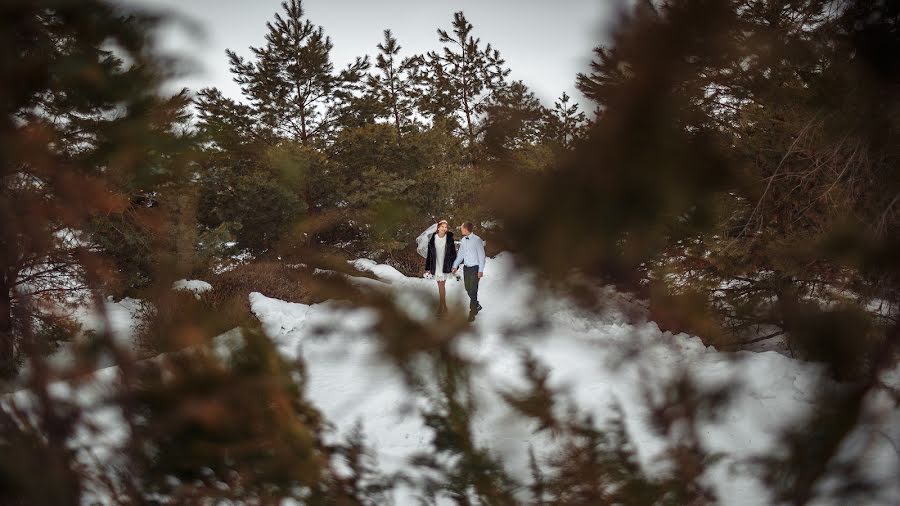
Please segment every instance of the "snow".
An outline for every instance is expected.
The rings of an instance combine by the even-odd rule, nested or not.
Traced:
[[[143,313],[147,308],[147,303],[141,300],[127,297],[117,301],[110,299],[103,301],[102,311],[92,305],[79,306],[70,314],[81,326],[81,331],[74,341],[61,343],[60,348],[48,357],[48,365],[55,370],[64,371],[70,368],[75,364],[76,356],[75,348],[83,343],[90,333],[102,333],[106,330],[113,341],[121,350],[134,354],[138,352],[135,336],[136,329],[140,322]],[[104,356],[98,358],[100,367],[107,367],[113,363],[112,357]],[[22,379],[26,378],[30,373],[27,363],[20,373]]]
[[[212,285],[205,281],[199,280],[192,280],[180,279],[182,280],[175,281],[172,286],[173,290],[193,291],[196,295],[213,289]]]
[[[404,282],[407,278],[403,274],[393,267],[382,264],[378,264],[371,260],[362,259],[351,262],[354,267],[361,271],[365,271],[373,273],[375,276],[384,281],[389,283],[398,282]]]
[[[664,471],[659,457],[670,443],[650,429],[646,399],[660,399],[663,385],[686,371],[702,389],[735,384],[738,394],[713,418],[700,420],[699,443],[707,450],[725,455],[705,476],[724,505],[764,505],[773,502],[767,490],[740,464],[753,457],[772,454],[777,448],[776,435],[808,415],[826,373],[821,365],[794,360],[775,352],[726,354],[704,345],[698,337],[662,332],[639,305],[610,289],[598,289],[607,303],[600,312],[581,309],[568,300],[542,292],[533,275],[517,267],[508,253],[488,260],[479,295],[484,308],[471,330],[455,342],[456,351],[474,362],[472,382],[477,410],[472,422],[477,443],[489,449],[518,481],[529,482],[528,449],[533,446],[539,459],[554,449],[554,440],[544,433],[535,433],[536,423],[513,416],[499,394],[526,387],[521,356],[527,351],[550,370],[549,385],[567,400],[558,404],[560,415],[572,404],[601,423],[609,418],[613,401],[621,407],[627,429],[643,466],[651,473]],[[430,449],[431,432],[423,423],[419,410],[429,405],[426,394],[434,385],[412,390],[398,370],[385,359],[373,329],[379,316],[372,310],[333,301],[311,305],[287,302],[251,293],[251,308],[285,356],[304,358],[308,376],[306,395],[335,427],[329,438],[345,437],[359,421],[368,443],[374,447],[382,472],[404,471],[415,479],[420,476],[409,465],[409,457]],[[880,391],[869,397],[863,423],[842,448],[841,459],[862,454],[869,477],[883,481],[882,496],[873,497],[870,504],[897,504],[900,500],[900,457],[894,448],[900,445],[900,416],[895,401]],[[126,435],[120,414],[99,401],[115,381],[115,368],[98,371],[93,382],[54,385],[54,394],[91,407],[86,426],[74,444],[87,467],[96,468],[114,458]],[[395,269],[365,259],[353,262],[357,269],[373,273],[377,280],[359,277],[359,286],[392,293],[412,317],[425,319],[433,317],[435,282],[405,277]],[[447,283],[448,302],[459,311],[468,305],[462,282]],[[219,337],[214,352],[226,354],[240,341],[240,334],[233,331]],[[400,487],[394,495],[396,505],[418,504],[414,489]],[[0,410],[11,400],[17,404],[34,402],[27,391],[0,398]],[[900,385],[900,366],[884,375],[885,384]],[[97,487],[88,499],[108,503],[106,493]]]
[[[724,504],[767,505],[773,499],[752,474],[735,470],[748,458],[772,454],[777,448],[776,435],[807,416],[826,374],[822,366],[793,360],[775,352],[726,354],[705,346],[698,337],[662,332],[655,323],[640,318],[636,323],[625,316],[635,311],[613,303],[600,314],[579,310],[569,301],[541,295],[530,274],[517,270],[508,253],[488,261],[479,296],[485,309],[475,323],[475,331],[458,340],[458,351],[476,363],[474,381],[478,409],[473,428],[478,443],[490,449],[517,479],[529,481],[527,451],[532,444],[540,456],[554,447],[544,434],[534,434],[534,423],[515,418],[497,393],[525,386],[521,356],[526,350],[550,369],[550,385],[597,421],[608,419],[611,402],[619,403],[643,466],[650,471],[660,471],[658,459],[668,442],[649,428],[646,395],[659,397],[663,385],[686,370],[701,387],[713,388],[728,383],[739,388],[736,397],[713,419],[701,422],[700,442],[707,451],[725,455],[707,477]],[[334,302],[311,305],[284,302],[255,293],[250,296],[251,308],[287,357],[303,356],[308,368],[307,396],[337,428],[337,434],[347,434],[359,420],[368,440],[376,449],[382,471],[410,471],[407,463],[413,454],[427,449],[431,436],[417,412],[428,401],[407,387],[401,374],[384,361],[372,329],[378,317],[370,310],[349,308]],[[886,439],[868,444],[865,459],[874,476],[887,480],[885,503],[900,498],[900,486],[895,479],[900,471],[900,459],[889,442],[900,442],[900,414],[888,399],[872,399],[871,411]],[[414,317],[429,318],[433,310],[432,293],[437,291],[432,281],[404,277],[393,268],[360,259],[353,266],[376,275],[380,289],[389,288]],[[468,302],[461,283],[448,283],[448,301],[461,310]],[[505,337],[510,328],[520,327],[540,314],[546,318],[545,325],[516,333],[513,339]],[[397,504],[415,504],[411,491],[400,490]],[[322,329],[330,330],[326,339],[307,339]]]
[[[135,334],[143,313],[148,307],[145,301],[126,297],[116,302],[110,297],[103,301],[102,309],[93,304],[84,304],[73,307],[58,307],[59,312],[71,318],[80,325],[80,331],[72,340],[59,343],[59,347],[46,357],[46,364],[51,370],[64,373],[76,366],[77,348],[86,345],[92,334],[100,334],[107,332],[113,343],[123,352],[135,354],[139,352],[135,338]],[[15,385],[25,385],[32,372],[29,363],[25,362],[20,370]],[[97,367],[108,367],[115,362],[109,354],[97,357]]]
[[[100,332],[104,330],[105,325],[109,325],[109,332],[117,344],[131,347],[133,340],[133,334],[139,313],[143,310],[145,303],[141,300],[127,297],[117,301],[105,300],[103,314],[88,306],[82,306],[73,314],[82,327],[82,331],[89,331]]]
[[[127,437],[127,426],[118,408],[109,405],[106,399],[114,397],[116,380],[119,373],[118,367],[108,367],[95,372],[91,381],[65,382],[61,381],[48,385],[48,392],[50,399],[61,404],[72,403],[84,408],[85,417],[78,426],[70,447],[76,452],[77,460],[81,463],[88,478],[84,482],[85,492],[82,497],[84,504],[115,504],[99,475],[115,467],[121,454],[120,450]],[[16,419],[15,413],[32,413],[37,409],[38,399],[30,390],[21,390],[0,398],[0,409],[6,410]]]

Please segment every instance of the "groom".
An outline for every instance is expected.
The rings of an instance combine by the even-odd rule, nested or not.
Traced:
[[[456,274],[460,264],[464,264],[464,277],[465,287],[470,299],[470,307],[469,322],[473,321],[482,308],[478,301],[477,296],[479,281],[483,276],[486,258],[483,240],[474,233],[474,225],[470,222],[466,222],[460,228],[463,238],[456,259],[453,264],[452,274]]]

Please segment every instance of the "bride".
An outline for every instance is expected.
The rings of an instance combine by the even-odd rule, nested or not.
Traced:
[[[447,220],[441,220],[423,233],[417,240],[417,249],[420,255],[425,256],[425,278],[433,277],[437,281],[439,296],[439,305],[437,311],[438,317],[446,314],[448,310],[446,300],[446,281],[452,271],[453,263],[456,259],[457,253],[452,232],[449,232],[449,226]]]

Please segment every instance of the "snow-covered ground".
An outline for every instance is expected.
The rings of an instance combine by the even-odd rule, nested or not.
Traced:
[[[110,297],[105,303],[102,313],[91,306],[83,306],[77,309],[73,316],[81,325],[83,331],[102,332],[107,324],[109,333],[115,341],[121,345],[130,347],[133,343],[134,335],[134,328],[145,303],[139,299],[125,298],[115,301]]]
[[[646,399],[659,395],[661,384],[686,370],[701,386],[714,387],[730,381],[738,386],[737,394],[714,421],[703,421],[698,434],[705,449],[725,455],[707,476],[722,504],[769,505],[772,498],[742,463],[757,455],[772,455],[778,433],[808,415],[825,369],[772,352],[725,354],[704,346],[697,337],[661,332],[656,324],[642,317],[641,308],[612,290],[601,291],[608,303],[601,312],[578,309],[571,301],[541,292],[532,275],[516,268],[508,253],[488,260],[479,295],[484,309],[470,331],[455,342],[456,350],[474,362],[472,383],[478,405],[472,428],[478,444],[490,449],[517,480],[529,482],[528,451],[531,446],[539,458],[554,449],[554,442],[544,433],[535,433],[536,424],[513,415],[498,393],[526,387],[521,358],[526,351],[550,369],[549,384],[569,401],[559,404],[560,411],[573,404],[602,424],[612,414],[611,403],[619,403],[642,465],[651,472],[660,471],[660,456],[668,442],[650,429]],[[376,450],[379,467],[384,472],[405,471],[416,477],[408,458],[430,448],[431,431],[423,423],[419,410],[428,404],[422,390],[411,390],[398,370],[384,358],[373,330],[378,316],[371,310],[355,308],[334,301],[313,305],[290,303],[254,293],[250,296],[251,308],[287,357],[303,356],[308,372],[307,396],[335,426],[334,437],[346,436],[359,421],[369,444]],[[900,504],[900,412],[887,396],[876,395],[868,400],[869,416],[843,451],[844,456],[863,454],[871,478],[883,481],[882,496],[872,497],[871,504]],[[408,278],[389,266],[359,259],[354,265],[378,278],[352,278],[358,285],[395,294],[400,304],[416,318],[432,318],[435,281]],[[85,430],[76,443],[84,463],[106,459],[125,438],[119,415],[106,408],[91,413],[96,430]],[[76,388],[56,384],[54,393],[85,405],[100,402],[116,374],[113,368],[98,372],[96,381]],[[452,304],[461,309],[468,303],[461,281],[448,281],[448,294]],[[401,488],[395,492],[396,505],[418,504],[411,489]],[[29,401],[27,392],[18,392],[0,403]],[[900,370],[895,369],[886,382],[900,385]],[[97,490],[92,497],[103,500],[104,492]],[[320,330],[330,329],[324,339]],[[543,325],[528,325],[540,319]]]
[[[668,444],[648,426],[646,396],[659,395],[663,383],[686,370],[699,385],[712,388],[730,382],[739,392],[714,421],[703,422],[699,436],[705,449],[725,455],[707,477],[723,504],[769,505],[772,498],[742,463],[755,456],[772,455],[779,433],[807,416],[823,379],[823,367],[791,359],[776,352],[725,354],[703,345],[698,337],[662,332],[654,322],[634,318],[635,309],[612,290],[605,293],[612,302],[600,313],[579,310],[569,301],[539,293],[532,275],[518,270],[507,253],[489,260],[478,294],[484,308],[471,331],[457,342],[459,352],[476,362],[474,378],[478,407],[473,429],[478,443],[490,449],[516,478],[528,482],[528,448],[533,445],[539,458],[554,446],[547,436],[535,434],[536,425],[513,415],[497,393],[526,387],[521,357],[526,350],[550,369],[550,385],[597,420],[609,419],[611,402],[619,403],[642,463],[651,472],[658,468],[658,457]],[[251,308],[287,356],[302,355],[309,370],[308,396],[337,427],[338,434],[347,434],[360,421],[369,442],[376,448],[380,466],[386,472],[408,470],[409,457],[428,448],[430,433],[416,409],[426,403],[382,357],[372,330],[377,315],[366,309],[348,309],[334,303],[311,305],[288,303],[251,293]],[[897,504],[900,499],[900,456],[893,447],[900,444],[900,412],[888,398],[870,399],[872,427],[862,428],[844,453],[864,452],[871,477],[884,481],[884,497],[872,497],[873,504]],[[382,283],[366,279],[360,285],[392,291],[415,316],[429,319],[434,307],[429,295],[437,292],[434,281],[407,278],[391,267],[360,259],[354,266],[373,273]],[[448,298],[461,309],[468,303],[461,281],[448,281]],[[320,328],[332,329],[327,339],[308,339]],[[400,491],[397,504],[414,504],[413,498]],[[532,328],[525,324],[542,315],[546,324]],[[885,435],[878,442],[869,439],[876,429]]]
[[[102,310],[98,310],[96,306],[88,304],[78,306],[68,313],[81,326],[80,332],[73,341],[61,343],[59,349],[47,357],[47,365],[57,371],[65,371],[71,369],[75,364],[75,348],[85,344],[91,333],[101,333],[106,332],[123,351],[134,354],[138,353],[137,344],[135,340],[135,330],[140,321],[141,314],[145,309],[145,302],[135,298],[124,298],[115,302],[111,297],[104,301]],[[104,367],[113,364],[112,357],[99,357],[99,366]],[[19,380],[24,381],[30,373],[27,362],[20,372]]]

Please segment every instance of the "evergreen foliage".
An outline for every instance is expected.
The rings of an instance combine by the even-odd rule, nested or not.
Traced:
[[[307,144],[323,139],[333,127],[336,103],[342,90],[362,79],[360,74],[368,68],[368,58],[360,58],[337,73],[329,55],[333,45],[321,26],[316,26],[306,19],[302,3],[298,0],[282,1],[282,13],[276,13],[274,21],[267,23],[266,45],[259,47],[250,47],[254,60],[247,61],[232,50],[227,51],[231,69],[244,94],[252,101],[253,111],[265,126],[281,136]]]
[[[666,444],[659,473],[642,468],[622,410],[613,404],[605,421],[587,416],[554,385],[539,356],[522,356],[525,384],[496,390],[497,399],[554,445],[530,451],[530,480],[517,477],[479,442],[472,369],[455,339],[472,328],[451,317],[436,324],[411,317],[398,300],[316,270],[349,271],[344,255],[387,258],[399,266],[416,235],[434,220],[497,222],[488,234],[553,288],[597,309],[587,284],[608,281],[650,299],[650,318],[666,329],[693,333],[725,350],[785,339],[785,353],[821,362],[843,386],[822,392],[810,417],[778,436],[778,451],[746,463],[784,504],[806,504],[824,497],[848,505],[866,500],[877,488],[862,475],[864,462],[834,458],[865,420],[864,403],[876,394],[897,405],[882,375],[897,364],[900,296],[900,179],[896,178],[900,125],[900,8],[887,1],[647,0],[629,4],[577,87],[598,108],[590,117],[565,93],[548,109],[523,82],[512,80],[499,51],[481,41],[462,12],[455,13],[450,30],[438,29],[440,50],[406,56],[393,32],[386,29],[371,70],[367,55],[336,71],[325,30],[306,18],[301,0],[284,1],[249,58],[227,53],[242,101],[209,87],[198,92],[191,105],[187,91],[165,97],[159,90],[177,64],[151,49],[161,18],[102,1],[12,1],[0,5],[0,213],[0,373],[11,378],[27,363],[22,392],[0,398],[0,504],[80,504],[96,499],[97,491],[125,504],[236,502],[252,504],[384,504],[398,488],[412,489],[424,504],[715,504],[708,472],[722,457],[704,450],[699,424],[716,418],[735,393],[732,387],[701,388],[685,370],[645,398],[647,421]],[[339,436],[305,396],[305,364],[284,357],[246,308],[250,289],[369,307],[380,353],[428,403],[414,407],[433,437],[410,465],[417,476],[383,474],[359,429]],[[121,414],[126,443],[108,466],[86,466],[72,446],[89,417],[59,387],[102,365],[115,365],[119,375],[98,405]],[[63,310],[91,302],[102,315],[107,294],[144,299],[143,347],[162,356],[143,361],[116,343],[108,329],[85,336]],[[174,280],[194,274],[218,276],[217,289],[203,296],[171,290]],[[55,371],[44,357],[70,341],[76,361],[70,369]],[[823,491],[822,483],[837,473],[842,486]]]
[[[380,73],[376,75],[370,75],[367,81],[370,92],[376,97],[381,109],[379,116],[389,121],[395,126],[398,139],[402,138],[403,132],[416,122],[415,116],[416,112],[415,103],[418,90],[416,78],[419,72],[419,59],[415,57],[408,57],[398,60],[402,47],[388,28],[384,32],[384,41],[378,44],[377,48],[379,52],[375,61],[375,67]]]
[[[116,269],[106,269],[92,244],[103,246],[122,243],[134,246],[118,250],[126,256],[137,252],[151,233],[135,218],[162,183],[179,180],[185,172],[184,138],[177,126],[187,118],[185,93],[161,98],[153,89],[168,76],[158,56],[148,50],[149,31],[156,21],[153,16],[124,14],[104,2],[89,1],[83,4],[8,2],[0,10],[4,27],[0,34],[4,78],[0,93],[3,109],[0,130],[3,145],[0,151],[0,207],[5,218],[0,234],[3,247],[0,280],[0,370],[4,376],[11,374],[20,360],[30,353],[26,348],[47,349],[42,343],[28,343],[26,328],[43,321],[75,299],[89,296],[85,289],[102,281],[113,284]],[[149,267],[128,259],[117,263],[126,279],[147,274]],[[92,236],[83,226],[93,219],[103,222]],[[116,222],[125,226],[115,231]]]
[[[473,26],[462,12],[456,12],[452,25],[452,34],[445,29],[438,29],[439,40],[444,46],[441,50],[428,52],[424,57],[427,83],[426,99],[422,107],[426,114],[450,120],[456,125],[470,148],[474,147],[482,132],[481,121],[488,101],[496,91],[504,87],[510,70],[504,67],[505,62],[498,51],[488,44],[482,48],[480,39],[472,35]]]

